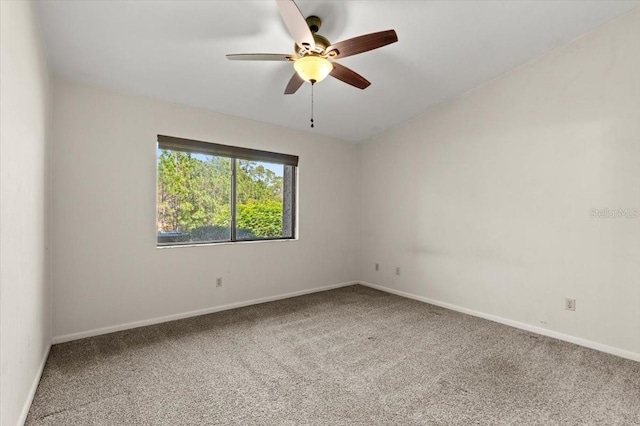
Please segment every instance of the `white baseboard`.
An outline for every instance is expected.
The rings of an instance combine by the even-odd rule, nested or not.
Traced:
[[[466,314],[481,318],[538,334],[554,338],[624,358],[640,362],[640,353],[633,352],[562,333],[494,315],[481,312],[451,304],[378,285],[366,282],[360,281],[361,285],[365,286],[400,296],[412,299],[441,307]]]
[[[237,308],[269,302],[338,288],[358,284],[358,281],[350,281],[311,289],[288,293],[224,305],[198,310],[149,319],[111,326],[95,329],[53,337],[52,342],[54,344],[62,343],[74,340],[136,328],[176,320],[208,314]]]
[[[34,379],[25,402],[17,424],[19,426],[23,426],[25,422],[32,404],[38,386],[50,351],[51,345],[48,345],[40,364],[39,370]]]

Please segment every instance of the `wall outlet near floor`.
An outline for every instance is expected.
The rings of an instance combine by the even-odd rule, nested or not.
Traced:
[[[220,277],[216,278],[216,287],[222,287],[222,279],[223,278]]]
[[[565,310],[571,311],[575,311],[576,309],[576,300],[574,299],[566,298],[565,301]]]
[[[375,271],[379,271],[379,264],[377,263],[375,263]]]
[[[395,274],[398,276],[400,276],[400,267],[397,266],[395,270]]]

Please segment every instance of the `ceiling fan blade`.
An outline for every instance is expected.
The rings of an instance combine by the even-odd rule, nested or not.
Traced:
[[[286,95],[290,94],[294,94],[301,86],[304,82],[304,80],[299,76],[297,72],[295,72],[288,83],[285,90],[284,94]]]
[[[302,48],[311,50],[315,48],[315,43],[313,35],[304,17],[293,0],[276,0],[280,14],[288,30],[298,46]]]
[[[398,41],[397,34],[393,29],[384,31],[368,34],[342,41],[330,46],[326,50],[327,53],[336,58],[342,58],[354,55],[376,49]],[[333,51],[335,52],[335,56],[330,53]]]
[[[355,72],[349,68],[342,65],[336,62],[332,62],[334,67],[330,74],[333,77],[344,82],[360,89],[364,89],[368,87],[371,83],[359,74]]]
[[[279,54],[253,53],[249,54],[226,54],[227,59],[232,60],[239,60],[262,61],[295,61],[295,55]]]

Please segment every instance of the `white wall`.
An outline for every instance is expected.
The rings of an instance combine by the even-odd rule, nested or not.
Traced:
[[[385,133],[362,147],[361,170],[361,279],[370,283],[528,327],[539,327],[550,334],[585,339],[580,342],[640,360],[640,219],[595,219],[590,216],[590,208],[640,208],[640,10],[637,10],[504,76]],[[565,297],[578,299],[575,313],[564,310]],[[380,262],[381,272],[374,272],[374,262]],[[401,267],[401,276],[393,274],[396,265]]]
[[[1,1],[0,6],[0,200],[0,424],[8,426],[22,423],[26,417],[51,341],[51,300],[49,280],[48,229],[49,205],[48,167],[50,104],[48,71],[42,43],[31,2]]]
[[[353,281],[358,279],[358,205],[357,192],[359,175],[357,146],[331,139],[192,108],[55,80],[54,87],[54,137],[56,148],[52,158],[54,179],[53,228],[54,342],[99,332],[111,331],[132,323],[142,324],[146,321]],[[299,155],[299,240],[215,245],[166,249],[156,249],[156,134],[167,135]],[[215,277],[223,277],[223,288],[215,288]]]

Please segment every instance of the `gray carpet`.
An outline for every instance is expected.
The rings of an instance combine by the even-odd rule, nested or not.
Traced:
[[[345,288],[61,344],[53,346],[26,425],[205,425],[222,424],[307,425],[640,425],[640,363],[631,361],[360,286]]]

